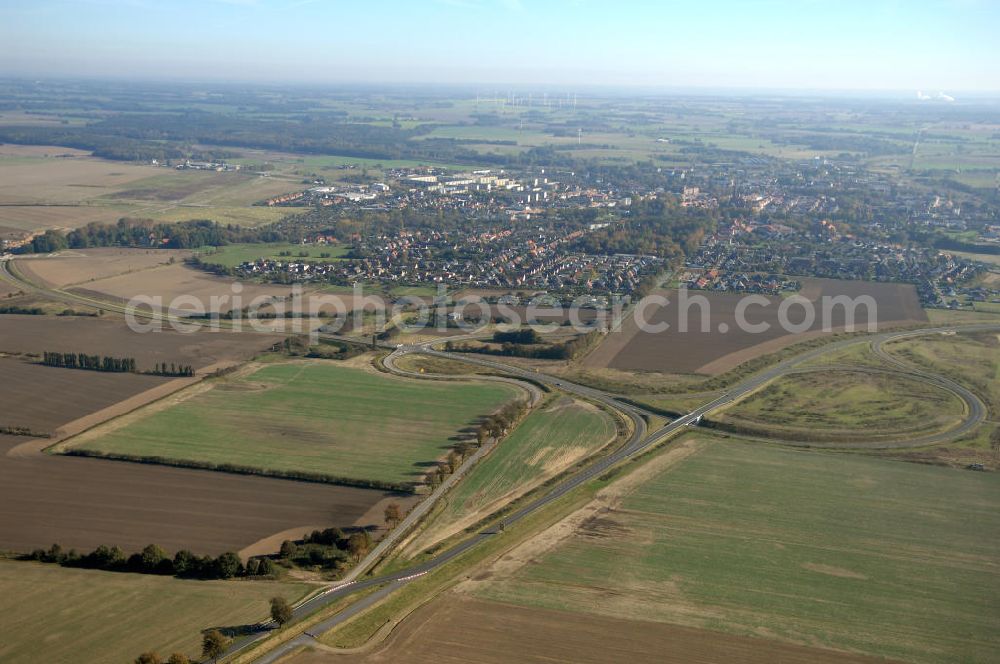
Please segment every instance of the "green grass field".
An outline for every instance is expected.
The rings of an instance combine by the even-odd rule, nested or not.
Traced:
[[[232,244],[217,248],[206,249],[199,255],[204,263],[231,267],[235,267],[245,262],[263,258],[269,258],[277,260],[302,260],[311,261],[332,260],[340,257],[349,251],[348,247],[340,246],[318,245],[282,244]],[[290,252],[290,256],[280,256],[281,252]],[[322,254],[331,254],[323,258]]]
[[[613,438],[616,432],[616,425],[610,416],[595,407],[565,398],[529,414],[519,426],[449,494],[447,504],[441,518],[447,521],[473,513],[506,496],[520,492],[538,480],[596,451]]]
[[[649,473],[618,505],[585,521],[579,529],[517,570],[487,580],[470,590],[483,597],[516,604],[696,626],[714,630],[874,654],[920,663],[951,662],[994,662],[1000,646],[998,595],[1000,587],[1000,511],[1000,476],[890,461],[728,442],[701,435],[703,449],[672,467]]]
[[[0,633],[6,635],[0,641],[0,660],[8,664],[33,664],[39,662],[131,662],[143,651],[155,650],[165,658],[174,652],[183,652],[194,661],[200,653],[201,630],[208,628],[238,626],[267,618],[269,598],[279,595],[293,601],[304,595],[308,587],[302,584],[262,581],[196,581],[157,576],[74,569],[28,562],[0,561]]]
[[[359,482],[408,483],[421,480],[428,464],[446,455],[454,436],[517,395],[516,388],[504,384],[438,382],[405,379],[326,361],[304,361],[267,365],[245,377],[226,380],[202,394],[136,418],[124,426],[104,433],[97,429],[80,438],[78,447],[93,451],[212,464],[228,463],[270,471],[317,473]]]
[[[893,374],[868,374],[855,371],[830,370],[784,376],[750,397],[711,419],[751,432],[769,433],[779,437],[803,440],[845,440],[860,443],[882,439],[897,439],[904,435],[945,430],[959,423],[964,413],[964,405],[958,397],[944,390],[920,381]]]

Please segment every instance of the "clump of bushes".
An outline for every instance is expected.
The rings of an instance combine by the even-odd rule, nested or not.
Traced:
[[[336,571],[349,567],[351,561],[357,562],[371,549],[373,541],[368,531],[361,529],[348,533],[338,528],[329,528],[315,531],[298,541],[287,540],[283,542],[277,557],[279,562],[288,566],[321,568]]]
[[[462,342],[447,342],[446,350],[451,351],[539,359],[571,360],[579,356],[600,338],[600,333],[596,330],[561,343],[545,343],[535,330],[528,329],[510,332],[496,332],[493,337],[494,343],[501,343],[500,347]]]

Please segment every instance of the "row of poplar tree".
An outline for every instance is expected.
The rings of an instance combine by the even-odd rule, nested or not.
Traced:
[[[121,372],[134,373],[138,372],[135,358],[127,357],[122,358],[78,353],[44,352],[42,361],[44,365],[63,368],[79,369],[108,372]],[[194,375],[194,368],[190,365],[180,365],[165,362],[156,364],[154,369],[145,373],[163,376],[179,376],[186,377]]]

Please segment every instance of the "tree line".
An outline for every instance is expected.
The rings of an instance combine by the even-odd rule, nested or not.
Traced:
[[[437,487],[450,475],[454,474],[466,459],[470,456],[490,438],[498,439],[510,432],[516,424],[529,410],[529,403],[519,400],[508,403],[498,411],[484,418],[477,427],[474,441],[460,443],[453,448],[443,462],[437,464],[425,477],[426,483],[433,488]],[[394,514],[390,515],[387,511],[386,518],[388,523],[393,516],[398,524],[400,515]]]
[[[62,566],[109,571],[161,575],[204,580],[243,577],[251,578],[262,577],[273,578],[277,573],[277,567],[273,561],[265,557],[252,558],[244,565],[236,553],[226,552],[216,557],[197,555],[188,550],[179,550],[171,557],[160,547],[154,544],[147,545],[142,551],[128,556],[117,546],[100,545],[90,553],[81,554],[72,549],[65,552],[59,544],[53,544],[48,550],[36,549],[21,559],[57,564]]]
[[[183,249],[210,246],[222,246],[234,243],[278,243],[299,242],[302,233],[294,229],[283,229],[278,224],[255,228],[241,227],[233,224],[223,225],[211,220],[196,220],[168,223],[139,218],[121,218],[114,224],[92,223],[65,233],[53,229],[37,236],[24,248],[36,253],[51,253],[67,249],[95,247],[146,247]]]
[[[53,367],[120,373],[138,373],[136,359],[130,357],[118,358],[110,356],[91,355],[84,353],[68,353],[47,351],[43,353],[42,364]],[[192,365],[183,365],[163,362],[156,364],[154,369],[143,373],[151,375],[171,377],[190,377],[195,375],[195,371]]]
[[[378,480],[339,476],[325,473],[291,470],[268,469],[225,462],[221,463],[193,460],[100,451],[80,448],[70,448],[63,451],[62,455],[105,459],[186,468],[204,469],[237,474],[291,479],[301,481],[351,486],[403,493],[415,493],[415,482],[388,482]]]
[[[173,363],[168,364],[164,362],[162,363],[157,363],[152,371],[146,372],[153,375],[172,377],[191,377],[196,374],[192,365],[177,365]]]
[[[46,351],[43,355],[42,364],[54,367],[109,372],[137,372],[136,360],[130,357],[120,358],[108,356],[90,355],[83,353],[67,353]]]

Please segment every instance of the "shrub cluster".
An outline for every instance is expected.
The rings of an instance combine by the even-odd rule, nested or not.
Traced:
[[[287,337],[281,345],[286,354],[295,357],[305,356],[311,358],[346,360],[365,353],[368,349],[364,345],[326,339],[320,339],[319,344],[309,345],[307,338],[299,336]]]
[[[318,567],[331,570],[343,569],[348,566],[350,560],[357,561],[371,549],[373,543],[370,534],[363,529],[348,534],[338,528],[328,528],[322,531],[317,530],[298,541],[287,540],[282,543],[278,556],[279,561],[301,567]]]
[[[451,351],[540,359],[570,360],[579,356],[599,338],[600,332],[592,331],[559,344],[544,344],[536,331],[530,329],[525,331],[509,332],[498,332],[494,334],[494,341],[503,343],[499,349],[488,345],[481,345],[462,342],[447,342],[446,350]],[[506,341],[510,338],[530,339],[530,341]]]

